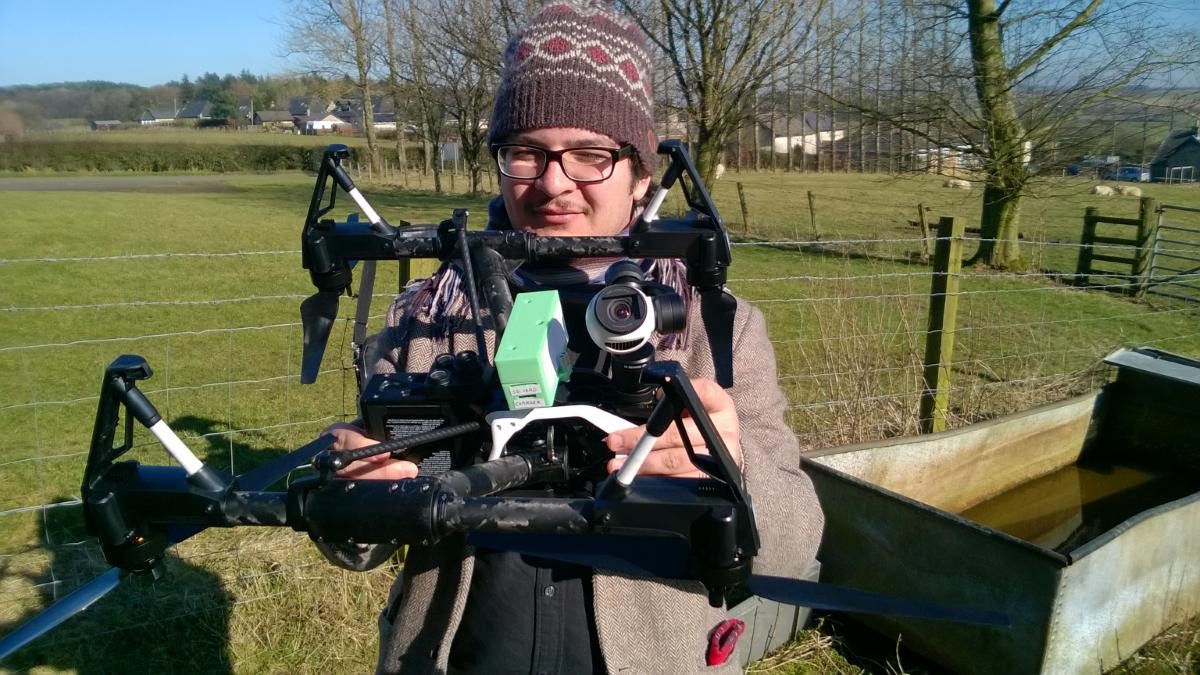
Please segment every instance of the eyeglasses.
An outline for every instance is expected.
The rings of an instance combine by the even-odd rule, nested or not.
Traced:
[[[520,180],[533,180],[542,176],[551,160],[558,162],[567,178],[578,183],[590,183],[603,181],[612,176],[616,164],[634,153],[633,145],[624,145],[617,149],[601,147],[582,147],[553,151],[534,146],[511,144],[492,146],[501,175]]]

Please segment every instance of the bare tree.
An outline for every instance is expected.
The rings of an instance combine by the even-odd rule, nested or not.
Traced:
[[[410,7],[410,11],[406,15],[406,27],[409,38],[409,82],[414,93],[420,115],[425,167],[427,173],[432,169],[435,192],[443,192],[441,150],[446,130],[446,109],[441,90],[433,80],[429,63],[432,50],[436,48],[427,31]]]
[[[486,144],[488,133],[487,128],[499,79],[501,57],[508,34],[506,27],[515,27],[532,8],[501,0],[440,0],[424,3],[421,14],[426,40],[437,48],[425,50],[425,62],[430,86],[439,90],[446,115],[457,136],[458,151],[467,169],[472,192],[483,193],[484,167],[488,159]]]
[[[396,127],[395,148],[399,170],[404,173],[407,169],[407,156],[405,142],[405,131],[406,121],[404,113],[408,111],[405,105],[407,83],[403,75],[398,43],[404,36],[401,29],[406,8],[403,0],[381,0],[381,6],[384,19],[384,59],[387,65],[388,73],[386,88],[392,101]]]
[[[617,4],[632,14],[653,42],[668,58],[672,73],[680,89],[683,105],[696,131],[693,141],[693,154],[704,181],[711,183],[723,149],[738,130],[746,115],[745,104],[757,95],[807,47],[814,16],[825,6],[825,0],[799,4],[793,0],[755,0],[748,2],[732,2],[728,0],[620,0]]]
[[[373,5],[367,0],[327,0],[305,6],[305,10],[290,13],[287,20],[286,52],[301,57],[310,71],[329,77],[345,78],[352,84],[362,104],[362,125],[368,148],[368,160],[372,170],[377,172],[379,168],[379,156],[375,134],[372,98],[373,89],[372,70],[376,62],[374,45],[379,44],[382,31]]]
[[[840,102],[898,130],[907,151],[918,138],[929,151],[952,156],[948,164],[975,170],[985,183],[981,208],[981,246],[972,261],[1003,268],[1023,267],[1019,246],[1019,207],[1032,178],[1031,161],[1055,147],[1065,129],[1080,130],[1103,118],[1096,109],[1137,90],[1143,100],[1173,71],[1196,63],[1197,37],[1167,26],[1155,4],[1137,0],[936,0],[916,6],[904,0],[889,0],[904,11],[908,40],[898,55],[902,101],[891,92],[878,92],[869,109],[855,99]],[[956,45],[935,37],[964,33],[969,39]]]

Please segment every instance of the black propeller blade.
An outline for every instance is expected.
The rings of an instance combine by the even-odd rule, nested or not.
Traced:
[[[30,642],[50,631],[67,619],[81,612],[116,588],[127,574],[118,568],[112,568],[86,584],[68,594],[0,640],[0,660],[4,659]],[[333,436],[322,436],[311,443],[241,475],[237,479],[237,485],[241,490],[254,491],[265,489],[298,467],[307,465],[316,454],[328,448],[333,441]],[[168,537],[172,544],[182,542],[206,528],[200,527],[178,527],[170,529]]]
[[[710,288],[700,291],[702,317],[708,329],[708,335],[715,371],[715,379],[724,388],[733,387],[733,331],[737,302],[734,296],[720,288]]]
[[[652,538],[579,535],[571,535],[569,542],[560,535],[539,535],[473,532],[468,535],[468,543],[475,546],[515,552],[547,559],[588,566],[634,576],[666,578],[689,578],[686,549],[681,542]],[[889,615],[983,625],[1009,626],[1008,616],[999,612],[949,606],[931,602],[908,599],[810,581],[763,575],[750,575],[745,584],[751,593],[782,603],[825,610]]]
[[[82,611],[117,587],[124,575],[123,571],[113,568],[103,574],[58,600],[52,605],[0,640],[0,660],[4,659],[30,642],[53,629],[67,619]]]
[[[301,303],[300,308],[303,330],[303,342],[301,380],[303,384],[312,384],[318,375],[325,348],[338,313],[340,291],[319,291]]]
[[[762,575],[751,575],[745,584],[752,593],[778,602],[826,610],[889,615],[983,625],[1006,626],[1011,625],[1006,614],[993,611],[949,606],[937,603],[909,599],[810,581]]]

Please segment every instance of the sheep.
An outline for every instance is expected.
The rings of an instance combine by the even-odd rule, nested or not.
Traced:
[[[718,163],[715,170],[714,180],[720,180],[725,172],[725,165],[722,163]]]
[[[1139,187],[1133,186],[1117,186],[1115,189],[1118,194],[1123,196],[1142,197],[1142,191]]]
[[[970,182],[965,180],[959,179],[951,178],[944,181],[943,186],[944,188],[948,188],[970,190],[972,186]]]
[[[1091,194],[1102,196],[1113,196],[1116,191],[1112,187],[1104,185],[1095,185],[1091,190]]]

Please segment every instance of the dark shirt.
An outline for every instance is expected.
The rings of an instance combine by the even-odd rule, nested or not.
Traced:
[[[605,669],[594,620],[591,568],[524,556],[516,553],[481,549],[477,551],[467,603],[450,651],[448,672],[453,675],[505,673],[539,675],[559,673],[604,673]]]
[[[478,549],[464,613],[451,647],[448,674],[455,675],[509,673],[544,675],[559,673],[605,673],[594,619],[591,568],[503,551]],[[596,368],[600,353],[588,336],[583,318],[586,299],[564,302],[564,316],[569,335],[568,358],[578,368]]]

